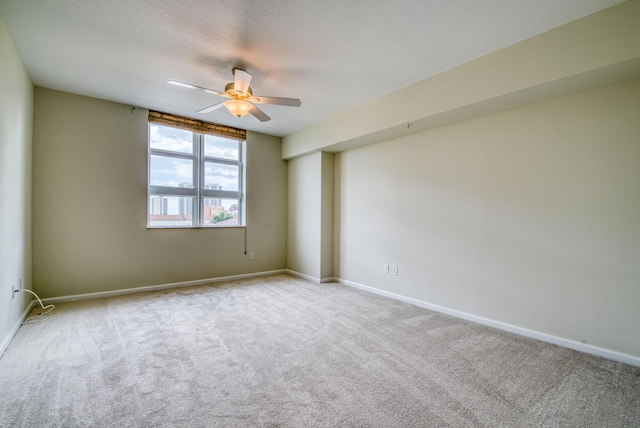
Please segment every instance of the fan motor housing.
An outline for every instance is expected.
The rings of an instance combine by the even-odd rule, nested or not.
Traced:
[[[235,82],[229,82],[225,87],[225,92],[230,95],[235,95],[237,94],[235,90],[234,83]],[[243,95],[250,98],[252,95],[252,89],[249,87],[246,94]]]

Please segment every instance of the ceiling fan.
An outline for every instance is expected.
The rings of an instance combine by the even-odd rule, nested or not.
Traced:
[[[237,68],[233,68],[234,81],[227,84],[223,92],[210,89],[174,80],[169,80],[168,83],[174,85],[192,89],[197,89],[208,93],[225,97],[230,99],[210,106],[197,111],[197,113],[208,113],[224,106],[232,114],[238,117],[242,117],[249,113],[262,122],[268,121],[272,119],[256,106],[253,104],[267,104],[297,107],[301,106],[301,100],[293,98],[285,98],[261,96],[254,96],[250,84],[252,76],[244,70]]]

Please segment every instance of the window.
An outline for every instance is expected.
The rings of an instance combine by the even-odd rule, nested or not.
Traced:
[[[243,165],[244,137],[243,131],[230,129],[234,132],[231,136],[221,135],[217,130],[221,126],[211,125],[217,129],[212,133],[202,132],[205,123],[159,113],[155,114],[179,120],[178,127],[167,125],[168,120],[157,120],[150,111],[148,153],[148,228],[200,227],[223,227],[244,225],[244,170]],[[201,126],[192,131],[193,127],[184,125],[183,121],[196,122]]]

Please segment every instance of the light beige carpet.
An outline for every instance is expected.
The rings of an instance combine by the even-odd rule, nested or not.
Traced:
[[[475,426],[498,427],[554,426],[587,427],[640,427],[640,369],[481,326],[336,284],[314,284],[285,275],[57,305],[48,321],[22,327],[0,362],[0,427],[62,426],[67,427],[146,427],[169,426],[198,427],[458,427]]]

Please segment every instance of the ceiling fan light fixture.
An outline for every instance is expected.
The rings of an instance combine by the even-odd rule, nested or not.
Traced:
[[[224,102],[224,105],[231,114],[240,118],[248,114],[252,107],[252,104],[246,101],[240,100],[229,100]]]
[[[220,102],[196,111],[200,114],[208,113],[221,108],[224,106],[230,113],[239,118],[243,117],[249,113],[261,122],[266,122],[272,119],[253,103],[262,104],[268,104],[295,107],[300,107],[301,103],[299,99],[261,96],[253,96],[253,92],[250,86],[252,76],[244,70],[233,68],[234,80],[226,85],[224,92],[214,90],[178,81],[171,80],[169,83],[175,85],[198,90],[215,95],[228,98],[228,101]]]

